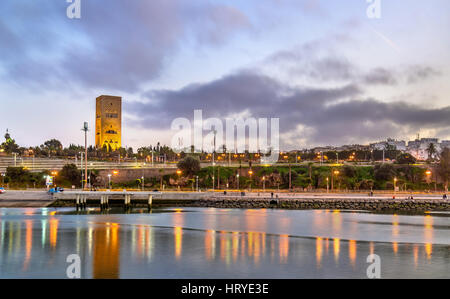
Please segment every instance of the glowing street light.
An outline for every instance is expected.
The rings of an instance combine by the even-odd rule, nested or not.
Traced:
[[[331,189],[334,190],[334,176],[338,177],[337,176],[341,173],[337,170],[334,170],[332,174],[333,174],[331,178],[332,179],[331,182]]]
[[[180,179],[182,172],[179,168],[176,172],[176,174],[177,174],[179,179]],[[180,190],[179,181],[177,179],[177,188],[179,192]]]

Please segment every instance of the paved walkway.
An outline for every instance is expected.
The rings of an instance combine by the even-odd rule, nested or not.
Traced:
[[[4,194],[0,194],[0,207],[45,207],[49,205],[54,201],[51,195],[50,195],[45,191],[23,191],[7,190]]]

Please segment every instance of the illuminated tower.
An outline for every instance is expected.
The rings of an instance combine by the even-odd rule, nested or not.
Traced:
[[[121,138],[122,126],[121,122],[122,118],[122,97],[101,95],[96,100],[96,148],[105,148],[108,150],[115,150],[121,148]]]

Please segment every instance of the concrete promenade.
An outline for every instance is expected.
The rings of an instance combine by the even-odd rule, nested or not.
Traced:
[[[46,207],[54,202],[52,196],[45,191],[23,191],[7,190],[5,194],[0,194],[0,207]]]
[[[33,191],[21,191],[7,190],[5,194],[0,194],[0,207],[45,207],[56,203],[57,204],[71,205],[79,194],[84,194],[93,205],[100,199],[102,195],[108,195],[112,202],[118,203],[123,201],[124,194],[130,194],[132,199],[137,203],[146,201],[151,194],[155,203],[159,202],[169,206],[172,202],[175,205],[184,205],[182,204],[198,206],[200,202],[202,207],[209,201],[216,203],[228,201],[235,203],[238,202],[269,202],[274,200],[282,203],[301,202],[310,203],[313,208],[318,203],[360,202],[369,203],[378,203],[400,201],[403,203],[409,203],[432,202],[438,204],[443,202],[446,206],[450,201],[442,199],[442,194],[381,193],[370,196],[366,193],[300,193],[274,192],[273,198],[271,192],[246,192],[244,197],[239,191],[218,192],[175,192],[173,191],[161,192],[122,191],[84,192],[80,190],[68,191],[52,195],[48,194],[45,190]],[[408,198],[413,195],[413,199]]]

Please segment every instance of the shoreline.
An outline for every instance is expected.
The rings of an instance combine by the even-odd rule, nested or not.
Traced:
[[[161,193],[149,192],[77,192],[71,191],[50,195],[43,191],[10,191],[0,195],[0,208],[24,208],[31,207],[35,208],[50,207],[76,207],[75,203],[77,195],[82,194],[86,196],[88,207],[100,207],[100,197],[107,194],[110,206],[122,207],[124,203],[123,194],[128,194],[132,195],[131,207],[148,207],[148,198],[152,195],[152,207],[198,207],[255,209],[264,208],[308,210],[354,210],[416,212],[435,211],[450,211],[450,200],[428,194],[414,194],[412,199],[408,199],[411,193],[403,194],[377,194],[373,196],[351,193],[275,193],[272,198],[271,193],[247,193],[244,197],[238,192],[231,192],[227,195],[214,192],[165,192]]]

